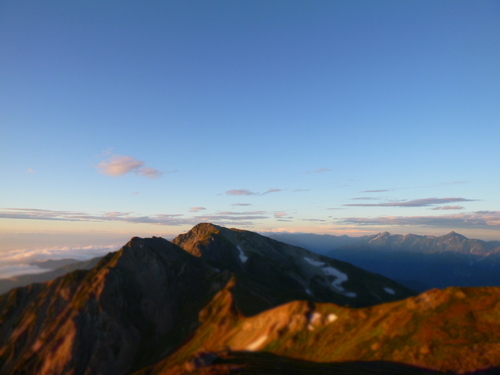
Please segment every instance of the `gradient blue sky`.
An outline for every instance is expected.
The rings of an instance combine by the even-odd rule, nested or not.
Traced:
[[[116,1],[19,1],[1,1],[0,7],[0,251],[110,246],[122,243],[132,236],[175,235],[202,221],[257,231],[294,231],[358,235],[382,232],[443,235],[452,230],[477,238],[500,240],[500,154],[500,2],[496,1]]]

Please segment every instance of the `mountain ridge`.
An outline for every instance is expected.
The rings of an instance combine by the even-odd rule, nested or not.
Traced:
[[[500,287],[434,289],[416,296],[389,279],[290,245],[283,244],[252,232],[221,227],[210,224],[201,224],[170,242],[161,238],[133,238],[118,251],[105,256],[91,270],[77,270],[47,282],[14,289],[0,296],[0,374],[47,375],[69,373],[76,375],[122,375],[245,373],[244,369],[260,363],[272,374],[280,366],[295,366],[299,374],[307,374],[338,363],[346,374],[356,374],[356,368],[342,365],[349,362],[375,374],[388,367],[409,374],[419,366],[426,373],[488,370],[500,365],[500,324],[497,318],[500,313]],[[360,305],[353,309],[354,300]]]
[[[464,253],[482,255],[487,255],[493,253],[500,252],[500,241],[485,241],[477,239],[470,239],[454,231],[441,236],[409,234],[404,235],[398,234],[392,234],[386,231],[373,235],[357,237],[326,235],[319,235],[311,233],[291,233],[285,232],[265,233],[268,237],[290,244],[303,247],[322,254],[326,254],[330,251],[337,248],[351,248],[365,246],[374,249],[379,249],[381,248],[402,251],[403,250],[419,252],[419,251],[434,252],[454,251]]]

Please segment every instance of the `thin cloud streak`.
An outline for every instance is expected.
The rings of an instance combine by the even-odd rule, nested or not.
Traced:
[[[320,168],[318,169],[317,169],[311,172],[309,171],[303,172],[306,174],[319,173],[323,173],[328,172],[331,170],[328,168]]]
[[[197,212],[202,211],[207,209],[204,207],[190,207],[189,212]]]
[[[323,173],[328,172],[331,170],[327,168],[318,168],[320,169],[316,169],[316,170],[312,172],[315,173]]]
[[[336,221],[341,224],[353,224],[363,226],[375,225],[380,226],[413,226],[428,227],[445,228],[468,229],[500,229],[500,211],[476,211],[478,212],[438,216],[384,216],[373,218],[359,217],[343,218]]]
[[[260,195],[265,195],[271,193],[275,193],[280,192],[283,190],[281,189],[270,189],[265,192]]]
[[[464,207],[462,206],[441,206],[443,207],[438,207],[430,208],[433,210],[457,210],[464,209]]]
[[[464,202],[477,201],[473,199],[457,198],[426,198],[424,199],[419,199],[407,201],[395,202],[391,202],[371,204],[366,203],[354,204],[345,204],[342,206],[357,207],[424,207],[433,205],[451,203],[460,202]]]
[[[276,189],[269,189],[263,193],[253,192],[247,189],[235,189],[227,191],[226,190],[226,195],[241,196],[260,195],[265,195],[271,193],[275,193],[283,191],[283,189],[278,189],[274,188]]]
[[[227,191],[226,190],[226,194],[229,195],[238,196],[242,196],[257,195],[257,193],[252,192],[246,189],[235,189]]]
[[[148,216],[135,216],[130,212],[108,212],[98,215],[94,215],[82,212],[60,211],[56,211],[36,209],[26,209],[12,208],[10,209],[0,208],[0,218],[32,220],[78,221],[83,222],[120,222],[142,224],[164,225],[168,226],[195,225],[202,221],[215,221],[221,225],[253,225],[252,220],[268,219],[264,211],[238,212],[221,212],[214,214],[202,216],[185,217],[181,214],[159,214]]]

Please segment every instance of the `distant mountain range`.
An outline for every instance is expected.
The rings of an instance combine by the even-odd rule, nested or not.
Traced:
[[[372,236],[356,237],[304,234],[279,233],[269,236],[290,244],[297,245],[333,258],[345,261],[364,269],[389,277],[410,288],[420,292],[434,288],[445,288],[451,286],[500,286],[500,241],[489,242],[468,238],[455,232],[451,232],[445,236],[395,235],[386,232]]]
[[[305,233],[290,233],[286,232],[276,233],[262,233],[265,235],[276,240],[305,248],[318,253],[326,255],[333,249],[350,247],[351,248],[366,248],[384,250],[420,252],[418,253],[455,252],[464,254],[487,255],[500,252],[500,241],[485,241],[474,239],[470,239],[453,231],[443,236],[417,235],[413,234],[401,235],[397,234],[393,235],[388,232],[380,233],[376,235],[357,237],[326,235],[321,235]]]
[[[76,375],[113,374],[289,374],[341,373],[346,374],[434,374],[450,371],[463,373],[480,369],[486,374],[498,373],[500,338],[499,306],[500,288],[452,288],[430,291],[419,295],[387,278],[339,261],[247,231],[225,228],[210,224],[200,224],[170,242],[161,238],[134,238],[117,252],[108,254],[89,270],[75,270],[53,280],[13,289],[0,297],[0,374],[72,374]]]

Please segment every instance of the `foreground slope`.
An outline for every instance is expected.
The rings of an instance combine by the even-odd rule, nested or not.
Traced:
[[[449,288],[445,290],[433,290],[405,300],[359,309],[351,309],[332,304],[297,301],[280,306],[252,317],[243,316],[231,308],[234,297],[231,292],[231,281],[200,314],[202,324],[193,337],[170,357],[140,371],[135,375],[206,373],[248,373],[259,368],[267,373],[280,373],[284,366],[296,365],[293,373],[299,374],[318,373],[335,373],[356,374],[358,370],[365,368],[362,373],[398,373],[405,374],[428,373],[427,370],[458,373],[465,373],[481,370],[483,374],[496,374],[500,369],[500,301],[500,288]]]
[[[365,271],[350,264],[319,255],[301,248],[285,244],[249,231],[226,228],[207,223],[197,224],[190,232],[178,236],[172,242],[194,255],[199,257],[215,268],[232,272],[236,275],[236,290],[259,291],[251,295],[239,295],[236,302],[242,311],[250,314],[259,312],[282,303],[298,300],[309,300],[319,302],[332,302],[343,306],[362,307],[403,299],[416,293],[383,276]]]
[[[75,271],[48,282],[15,289],[0,297],[0,374],[48,375],[53,374],[89,375],[154,374],[290,373],[305,374],[334,372],[348,374],[379,374],[386,372],[409,374],[490,369],[500,365],[500,297],[499,288],[453,288],[433,291],[403,299],[412,293],[387,278],[248,232],[201,224],[172,243],[160,238],[144,239],[134,238],[118,252],[108,254],[93,269]],[[368,307],[352,309],[355,304]]]

